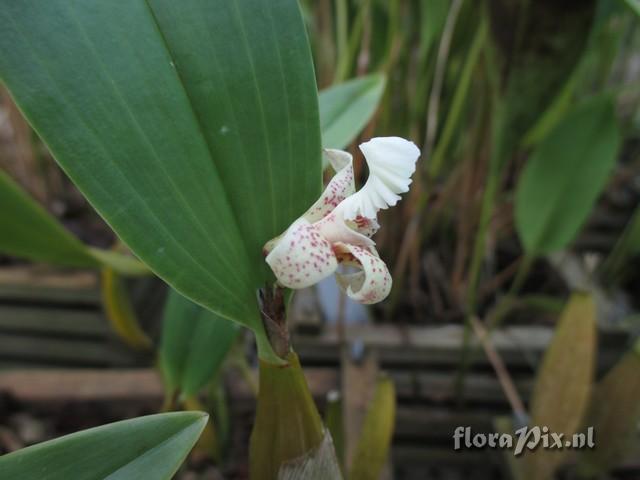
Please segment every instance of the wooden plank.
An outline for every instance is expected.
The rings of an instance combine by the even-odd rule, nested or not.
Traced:
[[[460,360],[463,330],[460,324],[441,326],[409,327],[404,330],[394,325],[382,325],[348,326],[345,331],[345,337],[348,342],[360,341],[375,352],[383,369],[413,369],[436,368],[457,369]],[[553,334],[552,326],[538,325],[540,326],[515,326],[502,329],[492,334],[492,343],[513,374],[518,370],[528,372],[533,370],[543,354]],[[336,330],[328,329],[320,335],[313,336],[294,333],[292,342],[304,365],[323,366],[337,366],[340,361],[340,342]],[[609,329],[599,331],[600,343],[603,347],[599,356],[599,371],[602,372],[611,367],[624,349],[627,333]],[[476,370],[492,371],[492,367],[480,349],[475,365]]]
[[[97,305],[101,303],[97,273],[90,271],[64,270],[38,265],[21,265],[0,268],[0,301],[21,301]]]
[[[121,366],[135,363],[135,355],[116,352],[109,344],[102,341],[98,341],[33,337],[11,334],[0,333],[0,359],[14,361],[23,360],[30,363],[39,362],[68,365],[73,364],[83,367],[100,366]]]
[[[465,450],[464,452],[456,451],[448,446],[432,447],[421,445],[394,445],[392,448],[392,456],[394,465],[401,465],[402,467],[409,468],[418,465],[447,465],[461,467],[469,467],[469,466],[486,468],[491,465],[488,455],[488,450]],[[496,476],[493,478],[499,478],[498,473],[498,468],[495,466]]]
[[[101,311],[97,310],[42,308],[31,308],[0,305],[0,331],[24,332],[28,334],[41,333],[45,334],[49,333],[76,336],[92,336],[104,338],[110,335],[110,329]]]
[[[453,375],[439,372],[409,372],[394,370],[385,371],[394,381],[399,402],[419,403],[425,406],[451,406],[456,402],[452,386],[453,380]],[[485,374],[471,373],[468,379],[469,385],[467,399],[469,403],[480,408],[484,407],[486,412],[502,408],[508,409],[508,404],[504,397],[498,381],[489,373]],[[316,399],[323,402],[329,391],[339,389],[340,385],[340,373],[334,368],[304,367],[304,371],[311,391]],[[234,369],[229,369],[225,379],[230,390],[230,395],[239,399],[248,399],[252,398],[250,390],[238,372]],[[522,394],[526,398],[531,390],[533,382],[533,377],[516,380],[516,384]]]
[[[147,400],[152,401],[160,405],[164,394],[162,383],[156,371],[151,369],[135,369],[101,370],[90,369],[82,370],[58,369],[60,370],[40,370],[28,371],[20,370],[0,373],[0,392],[5,393],[22,402],[46,403],[57,402],[80,401]]]
[[[404,330],[392,325],[367,326],[350,326],[344,331],[347,341],[359,340],[375,351],[383,369],[395,366],[411,367],[428,366],[455,366],[459,364],[463,333],[462,325],[451,325],[435,327],[410,327]],[[504,360],[511,366],[526,368],[537,362],[549,341],[553,331],[550,327],[511,327],[495,333],[492,341]],[[318,364],[337,365],[339,357],[339,339],[335,331],[328,330],[318,336],[294,335],[293,343],[303,362]],[[477,365],[483,368],[491,368],[482,353],[478,357]]]
[[[468,450],[457,452],[452,449],[452,434],[456,427],[462,425],[471,427],[474,432],[488,432],[493,430],[492,416],[508,411],[494,408],[475,408],[458,411],[452,409],[423,404],[408,405],[400,403],[396,415],[396,429],[392,454],[396,473],[421,472],[425,477],[415,476],[406,478],[428,478],[451,467],[451,473],[470,468],[478,472],[478,478],[497,478],[500,459],[494,459],[494,453],[483,450]],[[76,402],[144,402],[156,408],[161,404],[164,393],[162,383],[156,371],[146,368],[113,370],[93,369],[18,370],[10,372],[0,372],[0,395],[8,394],[22,404],[30,404],[40,408]],[[235,420],[243,424],[252,417],[255,406],[255,400],[251,391],[234,371],[230,369],[226,378],[230,386],[229,393],[231,412]],[[327,391],[337,388],[338,374],[335,370],[311,368],[304,372],[315,398],[325,398]],[[618,471],[631,475],[637,474],[639,450],[634,450]]]
[[[425,405],[406,405],[400,404],[397,410],[395,440],[401,443],[427,443],[432,444],[445,442],[450,444],[455,427],[462,426],[468,426],[475,432],[493,432],[493,425],[492,420],[494,416],[509,412],[508,407],[502,409],[498,408],[469,408],[465,410],[455,410],[451,408]]]
[[[468,402],[499,404],[508,404],[499,382],[493,373],[473,373],[466,379],[466,392],[465,397]],[[452,403],[456,401],[453,375],[449,373],[427,372],[418,375],[419,390],[418,397],[436,403]],[[533,387],[533,371],[530,377],[515,379],[516,388],[522,398],[528,398]]]

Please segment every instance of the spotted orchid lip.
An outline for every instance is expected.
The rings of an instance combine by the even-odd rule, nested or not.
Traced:
[[[338,284],[349,297],[361,303],[376,303],[386,298],[391,288],[392,280],[386,265],[380,258],[371,237],[379,227],[376,217],[378,211],[395,205],[400,198],[399,194],[408,191],[415,165],[420,153],[417,147],[411,142],[398,137],[379,137],[359,145],[369,168],[369,176],[364,186],[356,193],[355,188],[352,156],[347,152],[329,149],[324,151],[324,155],[336,172],[318,200],[281,235],[267,242],[264,249],[266,260],[281,285],[293,289],[308,287],[335,273]],[[354,266],[360,271],[343,275],[336,272],[340,264]]]

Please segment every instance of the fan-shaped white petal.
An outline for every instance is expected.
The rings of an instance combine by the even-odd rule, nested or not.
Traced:
[[[420,153],[415,144],[399,137],[378,137],[359,145],[364,155],[369,169],[369,176],[364,186],[354,194],[346,198],[342,203],[345,219],[354,219],[360,215],[367,218],[375,218],[377,211],[395,205],[400,198],[399,193],[407,192],[411,181],[411,176],[415,170],[415,165]]]

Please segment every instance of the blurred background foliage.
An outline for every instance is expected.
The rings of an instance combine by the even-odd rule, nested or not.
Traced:
[[[463,346],[456,371],[450,375],[460,401],[464,403],[466,374],[480,355],[492,358],[491,335],[499,325],[540,324],[556,328],[530,397],[533,423],[542,421],[570,435],[594,424],[606,438],[606,447],[571,460],[585,478],[601,474],[616,465],[634,440],[640,413],[640,342],[640,256],[640,6],[636,0],[321,0],[300,0],[315,60],[324,147],[349,149],[354,155],[360,185],[368,173],[356,145],[369,137],[396,135],[412,139],[422,150],[411,190],[393,213],[382,212],[377,244],[395,279],[391,297],[371,311],[374,323],[402,326],[464,324]],[[28,244],[23,239],[43,239],[26,230],[0,234],[0,246],[8,255],[0,258],[0,265],[20,264],[16,257],[103,270],[104,305],[114,328],[131,346],[149,350],[153,341],[139,328],[120,277],[145,274],[117,247],[115,238],[58,168],[4,91],[0,123],[0,166],[40,204],[25,204],[12,181],[0,175],[1,222],[9,223],[18,207],[33,228],[49,232],[52,242]],[[209,422],[201,448],[221,459],[229,433],[225,395],[219,379],[225,354],[254,390],[255,385],[237,330],[173,293],[165,313],[159,361],[167,386],[166,408],[204,408],[196,394],[206,388],[206,407],[216,410],[216,428]],[[388,454],[393,386],[384,384],[374,398],[390,412],[377,423],[368,416],[365,431],[382,438],[380,444],[365,447]],[[538,456],[532,462],[509,462],[513,478],[548,479],[567,458]],[[597,367],[598,331],[624,331],[626,340],[616,346],[616,365],[603,371]],[[513,412],[508,429],[530,420],[499,360],[492,362]],[[355,478],[371,478],[384,467],[377,457],[350,468]],[[207,337],[225,338],[217,351],[206,352]],[[334,435],[342,459],[342,434]],[[193,316],[188,328],[180,320]],[[557,404],[572,407],[558,413]]]
[[[638,200],[637,173],[639,150],[638,18],[630,1],[497,1],[478,2],[437,0],[419,2],[345,1],[304,3],[320,89],[350,78],[376,73],[385,75],[386,83],[379,107],[359,138],[391,134],[411,138],[423,151],[410,196],[401,203],[402,214],[383,214],[379,244],[393,268],[395,285],[392,300],[383,304],[387,319],[409,312],[420,321],[447,320],[489,308],[502,293],[507,293],[517,271],[519,284],[545,268],[544,256],[559,251],[580,255],[593,253],[609,287],[631,285],[637,280],[623,273],[622,260],[633,258],[633,213]],[[541,294],[541,282],[529,282]],[[562,294],[563,287],[557,284],[555,294]],[[359,158],[355,141],[350,148]]]

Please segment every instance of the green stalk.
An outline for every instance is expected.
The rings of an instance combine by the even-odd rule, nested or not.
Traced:
[[[357,15],[352,25],[351,30],[345,50],[339,56],[334,81],[334,83],[341,83],[348,79],[355,57],[356,57],[362,34],[365,19],[368,14],[369,6],[369,1],[367,0],[358,11]]]
[[[517,295],[521,288],[529,273],[534,262],[535,258],[529,254],[525,253],[525,254],[518,266],[518,269],[515,276],[507,295],[507,297],[513,298]]]
[[[388,75],[395,64],[397,55],[394,55],[394,51],[396,47],[396,42],[401,41],[398,38],[402,36],[397,34],[400,28],[400,6],[398,0],[390,0],[388,3],[388,8],[389,16],[387,36],[386,41],[385,52],[380,64],[379,70],[384,72]]]
[[[480,216],[477,233],[475,240],[468,278],[467,313],[475,313],[476,307],[478,285],[481,267],[485,252],[486,237],[488,229],[493,212],[495,200],[499,184],[500,172],[495,172],[491,169],[488,177],[486,186],[483,193]]]
[[[276,480],[282,464],[301,457],[320,447],[324,434],[322,422],[306,383],[297,355],[292,352],[286,357],[287,365],[276,365],[260,360],[260,382],[256,416],[250,442],[250,479],[255,480]]]
[[[462,73],[456,87],[448,115],[447,116],[440,139],[437,144],[429,163],[428,172],[431,178],[437,177],[441,170],[443,161],[461,117],[462,113],[470,88],[472,75],[478,60],[486,39],[488,27],[485,16],[477,29],[463,67]]]
[[[640,252],[640,207],[637,207],[632,217],[612,250],[603,263],[599,270],[604,277],[611,280],[619,280],[622,275],[626,265],[626,261],[632,256]]]
[[[462,398],[465,376],[471,362],[470,349],[472,330],[471,317],[476,314],[478,285],[482,263],[485,254],[486,236],[493,212],[496,198],[505,163],[505,154],[503,146],[504,130],[504,107],[497,95],[497,88],[494,88],[494,115],[492,125],[493,143],[486,186],[483,193],[478,230],[475,240],[468,277],[466,313],[465,320],[460,363],[460,367],[454,383],[454,387],[458,397]]]
[[[516,309],[527,308],[551,313],[560,314],[565,304],[565,301],[542,295],[529,295],[517,298],[515,291],[512,295],[507,295],[498,302],[487,315],[485,321],[487,333],[487,339],[490,339],[492,334],[502,323],[505,318]],[[469,346],[470,351],[466,358],[463,373],[459,373],[460,378],[456,378],[456,387],[461,392],[465,374],[474,364],[477,360],[481,350],[476,345],[474,349]]]
[[[334,83],[339,83],[345,79],[348,74],[348,62],[349,53],[348,42],[348,5],[346,0],[335,0],[336,30],[337,58],[337,66],[334,79]]]
[[[485,243],[487,231],[493,212],[495,200],[505,162],[505,156],[508,152],[504,152],[505,134],[505,108],[504,101],[500,98],[499,81],[495,73],[494,59],[490,48],[485,48],[487,55],[487,77],[489,81],[493,107],[493,113],[491,125],[491,133],[492,137],[491,152],[487,182],[483,193],[478,230],[475,240],[468,276],[467,313],[475,314],[477,292],[480,270],[484,256]],[[466,328],[470,329],[471,325],[467,322]]]

